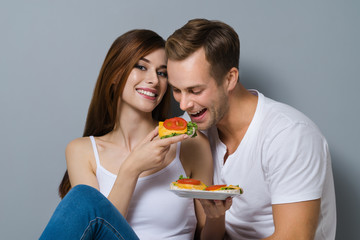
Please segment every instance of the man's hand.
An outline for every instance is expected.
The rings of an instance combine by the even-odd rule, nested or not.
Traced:
[[[212,219],[222,217],[224,216],[226,211],[231,207],[232,203],[232,199],[233,198],[229,197],[225,200],[213,200],[201,199],[197,199],[201,204],[203,208],[207,218]]]
[[[232,203],[232,198],[229,197],[225,200],[215,200],[197,199],[195,200],[201,204],[206,217],[205,225],[201,232],[201,240],[219,239],[223,239],[225,234],[225,212],[231,207]]]

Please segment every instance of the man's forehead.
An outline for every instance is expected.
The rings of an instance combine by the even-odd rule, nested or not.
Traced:
[[[188,88],[185,83],[186,82],[182,80],[184,79],[174,80],[172,80],[169,76],[168,80],[168,84],[172,87],[180,89],[183,88]]]
[[[198,88],[206,86],[206,84],[200,83],[195,83],[182,81],[180,80],[181,81],[176,81],[170,82],[169,80],[168,84],[172,87],[179,89],[191,89]]]
[[[215,81],[211,76],[205,75],[197,75],[197,76],[184,74],[185,75],[178,76],[175,78],[171,78],[171,75],[168,76],[168,83],[171,87],[182,90],[190,90],[200,88],[204,88],[210,84],[211,85],[212,85],[211,81]]]

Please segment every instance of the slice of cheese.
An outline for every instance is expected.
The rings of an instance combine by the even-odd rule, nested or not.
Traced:
[[[195,190],[203,190],[207,187],[204,183],[200,182],[202,183],[198,185],[188,184],[183,184],[175,182],[172,182],[170,185],[170,189],[174,189],[178,190],[182,189]]]
[[[159,136],[160,138],[164,136],[169,135],[173,133],[179,134],[183,134],[187,132],[187,127],[183,130],[172,130],[166,129],[163,125],[164,122],[159,122]]]

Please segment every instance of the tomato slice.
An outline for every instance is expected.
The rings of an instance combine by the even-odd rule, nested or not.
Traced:
[[[219,189],[222,187],[225,187],[227,185],[214,185],[210,186],[204,189],[207,191],[211,191]]]
[[[163,125],[166,129],[173,130],[184,130],[187,126],[187,122],[183,118],[177,117],[173,117],[175,118],[166,119],[163,124]]]
[[[195,185],[199,185],[202,183],[198,180],[194,179],[180,179],[176,181],[181,184],[190,184]]]

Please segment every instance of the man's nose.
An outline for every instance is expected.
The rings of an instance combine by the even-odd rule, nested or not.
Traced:
[[[184,111],[186,111],[190,109],[193,105],[193,102],[189,96],[183,95],[182,97],[181,95],[180,104],[180,109]]]

